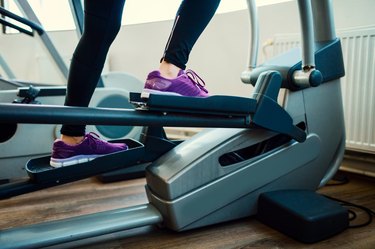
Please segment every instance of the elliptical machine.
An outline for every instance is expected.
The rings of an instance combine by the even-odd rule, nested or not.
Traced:
[[[303,39],[302,63],[299,51],[294,50],[278,57],[257,68],[243,74],[243,80],[252,84],[257,77],[252,98],[245,98],[225,96],[214,96],[202,99],[193,99],[185,97],[151,95],[148,100],[141,99],[137,93],[130,98],[140,109],[133,111],[92,108],[71,108],[51,106],[20,106],[0,105],[1,122],[47,123],[62,122],[90,124],[94,123],[140,125],[150,126],[141,143],[136,144],[125,154],[127,159],[133,163],[153,162],[146,169],[146,192],[149,200],[148,204],[78,217],[5,230],[0,233],[0,242],[4,248],[30,248],[54,245],[147,225],[162,223],[167,228],[177,231],[182,231],[249,216],[256,214],[258,196],[262,193],[274,190],[293,189],[303,189],[314,190],[323,185],[331,178],[340,165],[345,150],[345,134],[340,83],[344,70],[340,43],[335,34],[331,5],[331,1],[313,1],[312,8],[310,0],[299,0]],[[174,144],[165,140],[158,127],[163,126],[185,126],[218,127],[221,129],[208,129],[186,141]],[[277,97],[281,87],[288,89],[282,107],[277,104]],[[170,144],[170,148],[160,151],[159,144]],[[106,157],[114,159],[121,156],[117,154]],[[97,161],[104,162],[105,157],[100,157]],[[17,117],[13,116],[15,112],[21,113]],[[35,165],[44,163],[42,159]]]
[[[31,158],[47,156],[51,153],[51,146],[54,140],[60,136],[60,125],[53,124],[39,125],[22,124],[15,122],[0,124],[0,193],[3,188],[8,189],[13,185],[2,185],[19,180],[28,176],[24,166]],[[24,34],[33,37],[39,41],[44,48],[51,60],[51,62],[65,81],[68,76],[68,68],[61,55],[56,48],[48,34],[44,29],[32,7],[27,1],[15,1],[25,17],[19,16],[3,7],[0,7],[0,14],[7,17],[7,20],[0,18],[0,25],[15,29]],[[58,105],[63,105],[66,92],[66,85],[61,85],[22,81],[18,81],[15,77],[8,80],[0,78],[0,103]],[[89,106],[96,107],[129,108],[134,108],[129,102],[129,92],[141,91],[143,86],[143,82],[135,77],[127,73],[111,72],[102,75],[99,81],[91,102]],[[120,126],[104,126],[99,124],[95,126],[88,126],[88,130],[96,133],[107,139],[111,139],[130,138],[139,139],[142,127]],[[79,8],[80,1],[73,1]],[[83,13],[76,13],[79,17],[83,18]],[[28,26],[31,31],[25,29],[22,25]],[[82,23],[76,24],[81,27]],[[9,23],[8,19],[14,21]],[[0,198],[5,197],[0,194]]]

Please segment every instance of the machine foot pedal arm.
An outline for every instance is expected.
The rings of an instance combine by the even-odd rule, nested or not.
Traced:
[[[50,156],[41,157],[29,160],[25,167],[30,179],[13,183],[3,184],[0,187],[0,199],[8,198],[19,195],[62,184],[80,180],[85,178],[120,169],[139,166],[143,171],[146,164],[142,164],[141,159],[144,158],[145,152],[144,145],[132,139],[124,139],[126,140],[112,141],[115,142],[124,142],[129,146],[129,150],[114,153],[100,157],[88,162],[75,165],[57,168],[51,167],[49,163],[50,159]]]
[[[0,244],[2,249],[29,248],[40,248],[85,239],[139,227],[162,223],[163,219],[158,210],[149,204],[130,207],[113,210],[60,220],[53,221],[5,230],[0,232]]]

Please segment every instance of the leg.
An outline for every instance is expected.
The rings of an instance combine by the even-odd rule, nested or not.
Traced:
[[[146,81],[145,87],[141,96],[147,98],[150,93],[163,94],[173,94],[200,97],[206,97],[208,92],[204,87],[204,83],[202,79],[191,70],[184,71],[189,58],[189,55],[194,45],[214,15],[221,0],[183,0],[177,13],[172,30],[165,49],[158,71],[154,71],[149,74]]]
[[[70,67],[67,88],[67,95],[65,101],[65,106],[79,106],[86,107],[88,106],[101,74],[109,48],[116,36],[120,28],[123,8],[125,0],[86,0],[84,4],[85,8],[85,15],[84,32],[74,52]],[[61,134],[68,136],[84,136],[85,132],[85,126],[62,125]]]
[[[121,19],[125,0],[86,0],[84,5],[85,9],[85,21],[84,32],[74,52],[70,68],[67,87],[67,95],[65,101],[65,106],[77,106],[86,107],[88,106],[101,74],[109,48],[118,33],[121,26]],[[61,138],[55,141],[53,147],[53,151],[50,164],[55,167],[65,166],[85,162],[101,155],[127,149],[126,144],[111,144],[101,140],[91,134],[85,135],[85,125],[63,125],[61,131]]]
[[[217,8],[220,4],[220,0],[184,0],[181,4],[176,16],[173,28],[164,51],[163,60],[176,66],[181,69],[185,69],[189,58],[189,55],[195,43],[208,24],[215,13]]]

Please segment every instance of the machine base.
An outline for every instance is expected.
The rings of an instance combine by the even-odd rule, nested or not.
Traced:
[[[280,190],[260,194],[258,202],[258,211],[257,216],[259,220],[273,228],[301,242],[308,243],[315,243],[335,235],[345,230],[349,226],[348,211],[339,204],[320,195],[310,190]]]

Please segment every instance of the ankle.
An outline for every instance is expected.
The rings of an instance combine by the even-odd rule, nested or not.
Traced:
[[[84,136],[73,136],[61,135],[61,138],[60,139],[65,143],[69,145],[76,145],[82,142],[84,138]]]
[[[178,67],[173,64],[169,63],[164,60],[160,63],[159,67],[159,71],[161,76],[168,79],[172,79],[177,77],[179,72],[180,72],[181,68]]]

